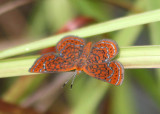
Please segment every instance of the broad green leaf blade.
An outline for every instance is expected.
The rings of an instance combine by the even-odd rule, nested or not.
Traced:
[[[5,50],[0,52],[0,59],[8,57],[13,56],[30,52],[41,49],[49,47],[54,45],[61,39],[65,36],[68,35],[75,35],[81,37],[87,37],[96,35],[122,29],[129,27],[135,26],[138,25],[146,24],[148,23],[160,21],[160,10],[153,10],[155,11],[151,11],[139,14],[134,15],[121,18],[106,22],[105,22],[98,24],[93,25],[80,29],[70,32],[58,35],[43,39],[43,40],[36,41],[28,44],[23,45],[13,48]]]

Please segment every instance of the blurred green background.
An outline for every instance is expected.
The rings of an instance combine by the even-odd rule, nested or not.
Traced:
[[[72,76],[73,72],[46,74],[39,74],[31,76],[25,76],[0,79],[1,86],[0,87],[1,92],[0,109],[0,113],[23,114],[37,114],[41,113],[50,114],[160,114],[160,69],[126,69],[124,81],[121,86],[114,86],[90,77],[83,72],[77,76],[72,89],[70,89],[70,84],[66,85],[66,87],[62,88],[63,83]],[[4,50],[10,48],[30,42],[39,40],[49,36],[80,28],[81,27],[107,21],[121,17],[157,9],[160,8],[160,0],[0,0],[0,50]],[[120,47],[140,45],[160,45],[160,22],[132,27],[117,31],[99,35],[91,38],[87,38],[86,41],[96,42],[103,38],[110,38],[116,41]],[[48,49],[27,54],[25,55],[30,55],[41,54],[47,51],[54,51],[54,47],[50,50]]]

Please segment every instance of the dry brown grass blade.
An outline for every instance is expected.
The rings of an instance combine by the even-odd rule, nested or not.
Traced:
[[[15,0],[17,1],[12,1],[5,4],[0,7],[0,16],[6,13],[7,12],[8,12],[19,7],[30,3],[34,1],[35,0]]]

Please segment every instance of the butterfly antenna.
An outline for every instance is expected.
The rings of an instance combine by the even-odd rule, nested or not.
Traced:
[[[77,71],[75,71],[71,84],[71,89],[72,89],[74,81],[76,77],[77,73]]]
[[[63,85],[63,89],[67,83],[68,83],[70,79],[68,79]]]
[[[66,84],[70,81],[71,78],[70,78],[64,83],[63,88],[64,88]],[[77,73],[75,72],[72,77],[74,78],[72,79],[74,79]],[[72,81],[73,83],[73,80]]]

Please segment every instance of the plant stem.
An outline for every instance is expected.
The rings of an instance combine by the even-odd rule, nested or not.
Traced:
[[[123,64],[124,68],[160,68],[160,46],[131,46],[133,47],[128,47],[122,48],[120,49],[120,53],[118,57],[118,61],[119,61]],[[0,78],[7,77],[19,76],[24,75],[28,75],[32,74],[28,72],[29,69],[37,58],[38,56],[29,56],[27,57],[22,57],[13,59],[1,60],[0,63]]]
[[[123,29],[125,28],[134,26],[139,25],[146,24],[148,23],[160,21],[160,10],[153,10],[155,11],[150,11],[143,13],[134,15],[121,18],[113,20],[110,21],[97,24],[86,27],[70,32],[58,35],[57,35],[41,40],[26,44],[20,46],[5,50],[0,52],[0,59],[13,56],[30,52],[38,50],[49,47],[56,45],[56,43],[60,40],[65,36],[70,35],[75,35],[77,36],[86,38],[87,37],[96,35],[105,33],[110,32],[117,30]]]

